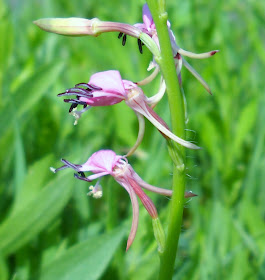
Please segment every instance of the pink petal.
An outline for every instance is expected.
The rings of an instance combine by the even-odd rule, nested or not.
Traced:
[[[92,181],[98,178],[102,177],[106,175],[109,175],[109,173],[107,170],[106,172],[102,172],[91,175],[86,178],[91,181]],[[82,169],[81,171],[83,171]]]
[[[136,194],[139,198],[148,212],[150,216],[154,219],[158,217],[157,211],[155,206],[151,199],[149,198],[137,183],[135,180],[129,177],[127,177],[127,179],[130,185],[133,189]]]
[[[110,174],[111,176],[114,167],[122,156],[117,156],[116,153],[110,150],[101,150],[97,152],[96,152],[88,159],[86,163],[82,165],[80,171],[90,171],[94,173],[97,173],[106,172],[106,174]]]
[[[144,94],[138,90],[138,96],[136,92],[132,97],[128,96],[130,97],[125,101],[127,105],[133,109],[135,111],[141,114],[147,118],[162,134],[164,137],[169,138],[183,146],[192,149],[200,149],[198,146],[182,139],[171,132],[165,122],[156,114],[154,110],[147,105],[147,101],[148,101]]]
[[[143,7],[142,11],[143,17],[143,21],[146,26],[146,28],[149,32],[151,28],[155,28],[153,19],[151,13],[147,4],[144,4]]]
[[[112,94],[101,91],[96,91],[98,92],[93,92],[93,97],[89,98],[82,97],[78,100],[86,102],[88,105],[93,106],[108,106],[116,104],[121,102],[122,100],[123,102],[123,98],[119,97],[117,97],[117,95]]]
[[[108,92],[111,94],[116,94],[121,96],[126,96],[126,92],[125,91],[122,79],[121,80],[120,72],[115,70],[108,70],[110,71],[99,72],[91,76],[89,83],[90,84],[100,87],[104,91],[106,92],[106,96]]]
[[[137,197],[134,191],[131,187],[126,180],[122,179],[116,179],[117,182],[125,188],[128,193],[129,194],[132,206],[133,214],[132,224],[130,232],[127,243],[126,251],[128,251],[128,250],[132,244],[135,238],[138,226],[139,216],[139,205],[137,199]]]
[[[138,184],[143,188],[152,192],[154,192],[163,195],[168,196],[172,196],[172,190],[165,189],[161,188],[151,185],[146,182],[133,170],[133,177]]]
[[[142,32],[146,33],[149,31],[146,29],[146,25],[143,23],[136,23],[138,24],[134,24],[134,28],[135,27],[141,30]]]

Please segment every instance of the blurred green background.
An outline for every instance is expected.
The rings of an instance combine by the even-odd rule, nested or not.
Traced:
[[[108,148],[115,150],[117,154],[124,154],[136,139],[138,126],[134,113],[123,103],[111,107],[92,108],[80,120],[77,126],[73,125],[73,117],[68,114],[69,105],[55,95],[80,82],[87,82],[91,74],[102,70],[119,69],[124,79],[136,81],[145,78],[151,55],[145,47],[143,56],[138,52],[136,39],[128,37],[126,47],[122,46],[115,33],[104,34],[96,38],[89,37],[73,38],[46,33],[35,26],[31,21],[46,17],[81,17],[130,23],[141,22],[141,8],[145,1],[99,0],[95,1],[39,0],[0,0],[0,158],[1,162],[0,199],[0,280],[51,279],[90,279],[156,279],[159,266],[159,259],[152,231],[151,220],[144,208],[140,205],[140,222],[136,239],[129,251],[125,253],[126,242],[132,217],[130,201],[126,192],[111,178],[104,178],[102,182],[104,195],[102,199],[96,200],[86,195],[89,185],[73,178],[73,172],[65,171],[55,175],[49,171],[49,166],[60,167],[60,157],[75,163],[82,163],[97,149]],[[265,279],[265,229],[264,225],[265,177],[265,97],[264,93],[265,51],[265,5],[265,1],[204,0],[174,1],[168,0],[167,5],[169,16],[178,44],[184,49],[199,53],[220,48],[220,53],[207,60],[188,60],[208,82],[214,94],[210,96],[196,80],[183,68],[182,75],[188,104],[189,120],[187,138],[195,142],[204,149],[200,151],[187,151],[188,168],[187,188],[200,196],[185,204],[183,227],[175,269],[174,279]],[[151,184],[171,188],[171,165],[164,138],[148,123],[144,141],[135,155],[129,159],[134,168],[142,178]],[[169,198],[150,194],[157,207],[163,226],[167,227]],[[168,105],[165,97],[155,110],[169,123]],[[158,77],[152,84],[144,87],[146,94],[150,96],[158,91]]]

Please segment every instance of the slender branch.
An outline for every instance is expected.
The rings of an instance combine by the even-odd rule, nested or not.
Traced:
[[[147,0],[147,2],[155,23],[160,45],[161,57],[157,62],[159,65],[166,83],[168,100],[170,109],[172,129],[174,134],[184,139],[185,137],[185,112],[183,98],[179,86],[173,56],[168,30],[167,23],[168,16],[165,9],[165,0]],[[169,143],[169,148],[170,154],[174,163],[173,174],[173,194],[170,207],[168,233],[166,239],[166,245],[164,253],[161,254],[160,259],[160,270],[159,279],[162,280],[166,279],[168,280],[172,278],[178,245],[182,222],[185,186],[185,151],[183,147],[177,144]]]

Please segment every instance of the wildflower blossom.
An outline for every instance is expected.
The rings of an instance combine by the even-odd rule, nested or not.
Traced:
[[[220,50],[214,50],[209,52],[198,54],[190,52],[180,48],[176,43],[175,37],[170,27],[170,23],[171,22],[167,21],[168,30],[172,49],[178,76],[180,85],[181,85],[181,76],[180,72],[183,64],[191,73],[204,87],[211,95],[211,91],[208,85],[204,80],[197,72],[183,57],[184,56],[197,59],[202,59],[207,58],[212,56]],[[142,11],[143,19],[143,23],[138,23],[133,26],[138,28],[143,32],[151,37],[159,48],[159,41],[154,21],[151,14],[147,4],[144,4]],[[155,67],[155,68],[159,68],[155,61],[152,61],[151,65],[148,70],[150,70]],[[156,75],[152,74],[153,79]],[[156,69],[155,73],[157,74],[158,72]],[[145,84],[142,81],[141,84]],[[150,82],[150,79],[147,80]]]
[[[107,106],[116,104],[124,100],[128,106],[132,108],[138,117],[139,123],[139,131],[137,140],[135,145],[129,153],[132,154],[139,145],[142,140],[144,133],[144,122],[143,118],[146,117],[162,134],[165,138],[169,138],[183,146],[192,149],[198,149],[199,147],[174,135],[170,130],[166,124],[155,112],[149,105],[153,105],[153,102],[157,102],[157,97],[160,93],[150,98],[146,97],[141,88],[137,86],[137,84],[127,80],[122,80],[119,71],[111,70],[109,71],[99,72],[91,76],[89,83],[83,83],[77,84],[74,88],[70,88],[57,96],[67,96],[76,95],[76,98],[64,99],[65,102],[72,103],[69,112],[75,116],[76,120],[75,124],[76,124],[82,113],[92,106]],[[83,105],[84,108],[80,111],[73,110],[79,105]],[[162,91],[164,91],[163,87]]]
[[[82,165],[73,164],[62,158],[62,162],[65,164],[61,167],[56,169],[52,168],[51,169],[54,173],[67,168],[71,168],[78,172],[74,174],[75,178],[85,181],[90,182],[96,179],[98,179],[106,175],[111,175],[128,193],[131,200],[133,213],[133,217],[131,229],[127,243],[127,247],[126,250],[128,250],[134,239],[137,231],[139,216],[139,207],[137,197],[139,198],[148,212],[155,224],[158,222],[158,216],[156,208],[152,201],[141,188],[163,195],[168,196],[172,196],[172,192],[173,191],[153,186],[145,182],[133,169],[125,156],[120,156],[111,150],[101,150],[96,152]],[[89,194],[93,194],[93,197],[98,198],[102,196],[102,190],[98,180],[95,186],[89,187],[90,191]],[[190,197],[195,196],[192,192],[186,192],[184,197]],[[86,177],[84,172],[92,172],[93,174]],[[157,235],[159,232],[155,232]]]

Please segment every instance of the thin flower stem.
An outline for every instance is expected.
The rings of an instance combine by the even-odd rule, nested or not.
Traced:
[[[185,111],[183,99],[179,86],[173,56],[168,30],[167,23],[168,16],[165,9],[165,0],[146,0],[155,23],[160,45],[161,53],[161,57],[158,63],[162,72],[163,77],[166,83],[167,93],[171,116],[172,132],[183,139],[185,139]],[[160,268],[159,279],[162,280],[166,279],[168,280],[172,279],[178,244],[182,222],[185,186],[185,148],[175,143],[169,147],[171,156],[174,163],[173,174],[173,194],[170,207],[168,233],[167,232],[165,251],[160,256]]]

